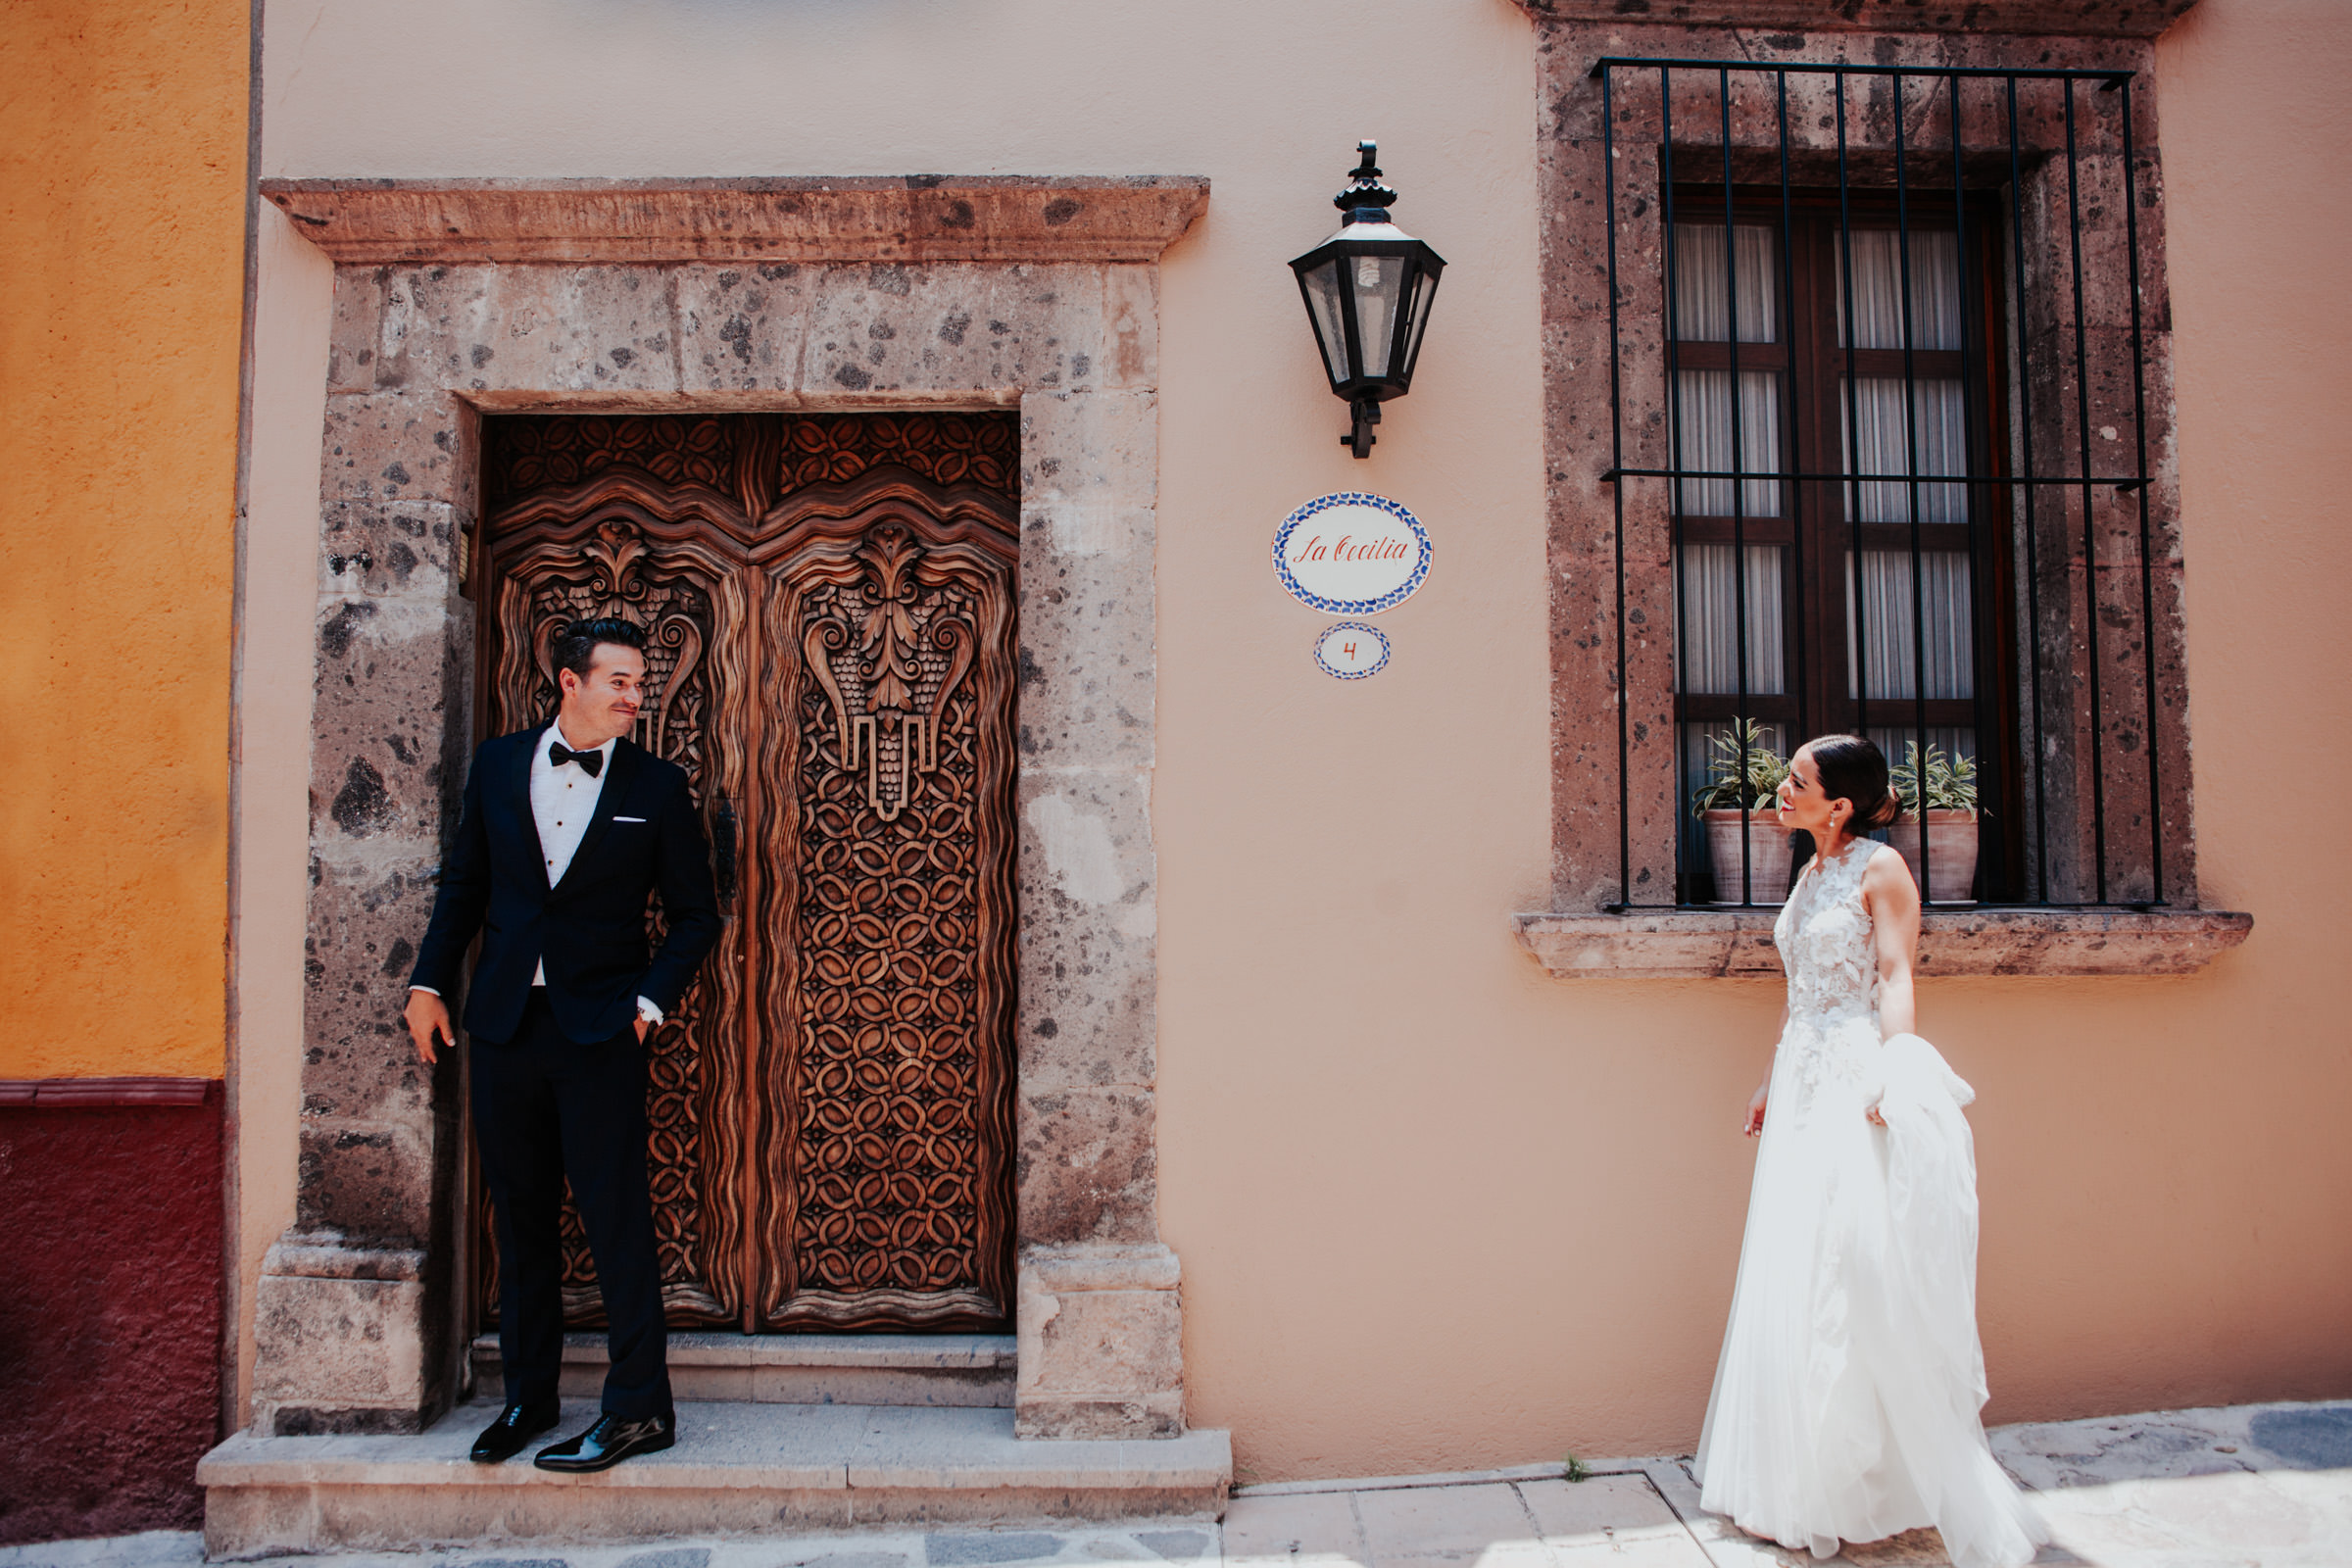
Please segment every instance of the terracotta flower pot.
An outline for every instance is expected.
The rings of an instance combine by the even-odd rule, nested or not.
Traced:
[[[1979,824],[1975,813],[1966,810],[1935,808],[1927,812],[1933,889],[1926,892],[1931,901],[1941,904],[1972,903],[1979,849]],[[1916,818],[1907,813],[1888,829],[1888,840],[1906,861],[1916,882],[1921,880],[1920,829]]]
[[[1773,810],[1759,810],[1748,813],[1748,899],[1756,906],[1778,905],[1785,902],[1791,866],[1790,835],[1780,826]],[[1710,808],[1701,813],[1708,838],[1718,903],[1736,905],[1741,903],[1741,812],[1735,808]]]

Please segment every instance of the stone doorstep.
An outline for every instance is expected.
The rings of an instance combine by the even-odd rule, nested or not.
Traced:
[[[761,1335],[672,1331],[667,1353],[674,1396],[680,1400],[862,1406],[1011,1407],[1014,1398],[1015,1338],[1008,1335]],[[566,1398],[593,1398],[600,1391],[609,1353],[602,1333],[566,1334],[560,1394]],[[497,1390],[502,1365],[496,1334],[483,1334],[472,1343],[471,1353],[477,1390]]]
[[[431,1548],[536,1540],[592,1543],[943,1521],[1222,1517],[1233,1475],[1229,1433],[1197,1431],[1160,1441],[1016,1440],[1010,1411],[999,1409],[777,1405],[713,1401],[680,1405],[678,1445],[594,1476],[566,1477],[539,1471],[524,1456],[500,1466],[476,1466],[465,1454],[497,1407],[477,1399],[416,1436],[231,1437],[201,1461],[196,1478],[206,1492],[206,1550],[215,1558],[246,1558],[297,1552]],[[577,1433],[595,1418],[591,1401],[566,1401],[560,1433]]]

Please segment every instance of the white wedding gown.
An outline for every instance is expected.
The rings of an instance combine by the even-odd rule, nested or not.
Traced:
[[[1846,1542],[1865,1542],[1935,1524],[1956,1568],[2026,1564],[2049,1533],[1992,1456],[1978,1416],[1987,1393],[1975,1316],[1977,1219],[1973,1143],[1962,1109],[1974,1095],[1927,1042],[1911,1034],[1881,1044],[1876,949],[1860,881],[1874,845],[1862,841],[1835,861],[1808,865],[1776,923],[1776,941],[1788,977],[1788,1019],[1774,1061],[1734,1300],[1695,1465],[1704,1507],[1785,1546],[1829,1558]],[[1875,1102],[1887,1125],[1883,1131],[1865,1118]]]

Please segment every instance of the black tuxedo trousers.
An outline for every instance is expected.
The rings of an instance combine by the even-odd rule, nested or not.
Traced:
[[[604,1409],[632,1420],[669,1413],[669,1332],[662,1320],[662,1269],[654,1247],[654,1203],[646,1182],[645,1052],[635,1026],[586,1047],[564,1032],[542,987],[534,987],[514,1038],[473,1047],[473,1128],[498,1228],[498,1348],[510,1403],[553,1404],[564,1360],[564,1187],[570,1184],[604,1298],[611,1368],[605,1375]]]

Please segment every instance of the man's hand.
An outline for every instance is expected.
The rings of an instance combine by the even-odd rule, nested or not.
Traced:
[[[437,1062],[436,1035],[454,1050],[455,1040],[451,1017],[443,998],[426,991],[412,989],[403,1013],[420,1061],[429,1067]]]

